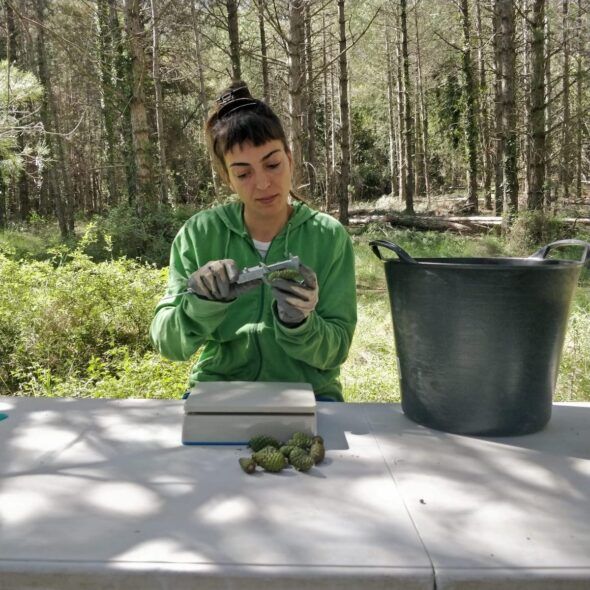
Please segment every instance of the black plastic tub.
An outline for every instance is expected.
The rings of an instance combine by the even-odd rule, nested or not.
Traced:
[[[579,240],[562,240],[548,245],[526,258],[413,258],[398,245],[382,240],[369,242],[375,255],[384,261],[399,368],[403,412],[414,422],[450,433],[492,436],[521,435],[541,430],[549,420],[570,307],[581,270],[589,260],[590,244]],[[580,260],[546,259],[549,250],[565,246],[581,246],[584,251]],[[398,258],[384,258],[381,248],[395,252]]]

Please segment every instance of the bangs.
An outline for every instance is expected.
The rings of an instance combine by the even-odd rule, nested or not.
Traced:
[[[286,138],[281,123],[274,113],[260,113],[258,108],[254,110],[245,110],[239,111],[234,115],[220,120],[217,124],[217,131],[214,144],[214,150],[217,157],[223,161],[225,154],[237,145],[241,146],[245,143],[251,143],[255,148],[273,140],[280,140],[287,149]]]

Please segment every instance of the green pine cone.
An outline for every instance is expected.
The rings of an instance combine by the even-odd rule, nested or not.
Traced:
[[[255,453],[267,446],[271,446],[276,449],[280,448],[280,444],[277,440],[270,436],[264,435],[260,435],[254,437],[250,439],[248,445]]]
[[[297,432],[292,435],[291,442],[290,440],[287,444],[293,443],[296,446],[303,448],[309,448],[312,443],[312,437],[306,433],[301,432]]]
[[[256,467],[256,463],[252,458],[248,457],[243,457],[239,459],[239,463],[243,471],[248,474],[252,474],[255,471]]]
[[[308,471],[314,465],[314,461],[311,456],[302,449],[299,448],[292,451],[290,455],[290,463],[296,470],[304,472]]]
[[[290,454],[293,449],[298,447],[286,444],[282,446],[281,446],[279,450],[285,457],[289,458]]]
[[[314,442],[311,446],[309,453],[310,457],[314,460],[314,464],[319,464],[324,460],[325,456],[325,448],[323,443],[318,442]]]
[[[278,449],[271,445],[269,445],[264,447],[255,453],[273,453],[278,451]]]
[[[261,467],[267,471],[272,472],[280,472],[285,466],[287,461],[284,455],[276,449],[272,450],[264,450],[257,452],[252,455],[253,460]]]
[[[281,278],[301,283],[304,282],[304,278],[298,270],[292,269],[284,269],[280,270],[274,271],[266,275],[267,281],[271,282],[276,279]]]
[[[292,463],[293,458],[295,458],[299,456],[307,454],[305,450],[300,447],[293,446],[288,458],[290,463]]]

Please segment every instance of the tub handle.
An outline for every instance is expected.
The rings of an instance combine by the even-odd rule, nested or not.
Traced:
[[[402,248],[397,244],[384,240],[373,240],[369,242],[374,254],[381,260],[384,261],[392,260],[392,258],[385,258],[379,250],[379,247],[384,247],[396,253],[402,263],[417,264],[419,263],[414,259]]]
[[[556,247],[573,246],[580,246],[584,248],[583,254],[580,261],[582,264],[586,264],[590,263],[590,243],[582,240],[572,239],[565,239],[553,242],[541,248],[530,256],[528,258],[538,258],[545,259],[551,249]]]

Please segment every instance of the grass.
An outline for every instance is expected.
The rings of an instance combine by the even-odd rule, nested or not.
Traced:
[[[50,258],[52,249],[60,247],[60,237],[55,224],[39,222],[32,225],[14,225],[8,229],[0,230],[0,252],[5,252],[15,259],[42,260]]]

